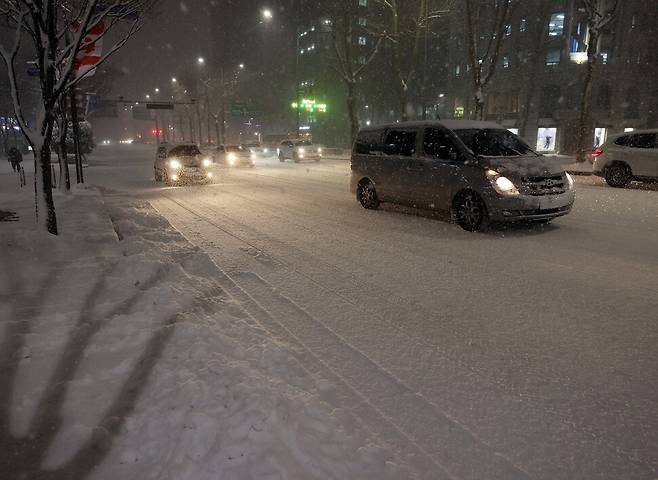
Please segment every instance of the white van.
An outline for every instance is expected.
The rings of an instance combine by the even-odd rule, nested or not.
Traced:
[[[613,187],[623,187],[633,180],[658,180],[658,129],[631,132],[612,136],[601,146],[592,153],[594,174],[605,178],[606,182]]]

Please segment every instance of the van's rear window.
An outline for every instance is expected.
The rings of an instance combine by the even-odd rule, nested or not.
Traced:
[[[530,154],[537,154],[520,138],[506,130],[500,129],[466,129],[462,130],[455,130],[455,133],[462,141],[475,155],[484,156],[493,156],[497,157],[518,156]]]

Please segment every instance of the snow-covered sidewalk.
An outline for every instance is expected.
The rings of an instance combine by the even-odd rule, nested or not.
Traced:
[[[0,223],[0,468],[2,478],[97,479],[289,479],[406,478],[414,475],[397,463],[391,449],[376,445],[349,412],[332,408],[322,397],[331,387],[317,380],[290,354],[288,345],[279,343],[246,312],[218,280],[223,276],[207,255],[187,241],[147,203],[93,189],[77,189],[73,195],[56,194],[61,235],[53,238],[35,227],[29,188],[18,189],[6,174],[0,176],[0,210],[15,212],[19,221]]]

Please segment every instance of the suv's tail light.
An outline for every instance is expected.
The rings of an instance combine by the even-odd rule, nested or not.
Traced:
[[[592,158],[596,158],[603,154],[603,150],[599,148],[596,148],[592,154],[591,153]]]

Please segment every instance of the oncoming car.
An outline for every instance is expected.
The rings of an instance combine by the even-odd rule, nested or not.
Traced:
[[[198,147],[194,144],[180,144],[163,151],[159,148],[154,167],[155,173],[155,181],[159,182],[161,181],[169,185],[192,183],[209,182],[213,180],[213,174],[211,170],[213,163],[211,158],[202,154]]]
[[[492,221],[506,222],[523,220],[545,222],[570,212],[575,198],[573,179],[558,162],[535,152],[521,139],[496,123],[450,120],[444,121],[413,122],[366,128],[360,131],[355,142],[351,159],[351,190],[364,208],[375,209],[382,202],[406,204],[415,207],[450,211],[458,224],[467,231],[476,231],[484,228]]]
[[[216,162],[231,167],[237,167],[241,166],[254,167],[256,162],[256,154],[240,145],[219,145],[216,150],[214,156]]]
[[[285,162],[286,159],[291,159],[296,163],[297,163],[303,160],[310,160],[318,162],[322,159],[322,147],[314,144],[308,140],[283,140],[277,149],[277,156],[280,162]]]

